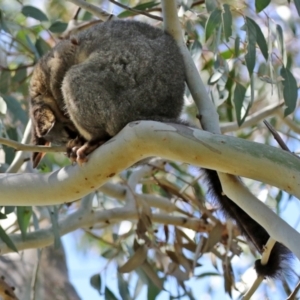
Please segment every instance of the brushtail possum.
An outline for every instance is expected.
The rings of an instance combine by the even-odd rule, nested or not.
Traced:
[[[185,85],[185,70],[182,56],[173,38],[167,33],[159,29],[146,24],[134,21],[111,21],[98,24],[66,40],[61,41],[39,61],[32,75],[30,86],[30,114],[33,126],[32,135],[32,143],[36,145],[58,144],[65,145],[70,158],[80,162],[84,161],[89,153],[115,135],[129,122],[140,120],[151,120],[165,122],[182,123],[180,116],[183,105],[183,97]],[[211,191],[225,215],[235,220],[244,235],[257,249],[261,254],[269,237],[268,233],[244,211],[223,194],[221,185],[216,171],[205,169]],[[268,264],[262,265],[259,259],[256,263],[256,270],[260,275],[274,277],[278,276],[282,269],[282,261],[288,258],[290,251],[280,243],[276,243],[272,251]],[[35,168],[42,157],[42,153],[33,153],[33,163]]]

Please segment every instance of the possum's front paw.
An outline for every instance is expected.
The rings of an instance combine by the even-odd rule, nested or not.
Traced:
[[[72,162],[76,162],[80,165],[88,161],[87,156],[91,153],[97,148],[106,142],[106,140],[94,141],[90,141],[88,142],[81,137],[77,137],[77,138],[68,142],[67,147],[67,155],[70,159]]]
[[[71,140],[67,143],[66,152],[67,157],[73,162],[76,162],[77,158],[77,153],[78,149],[80,149],[86,142],[87,141],[83,138],[78,136],[74,139]]]
[[[88,161],[87,156],[91,153],[97,148],[106,142],[106,141],[101,140],[103,141],[99,141],[87,142],[79,148],[73,150],[76,150],[76,160],[79,165],[81,165],[86,162]]]

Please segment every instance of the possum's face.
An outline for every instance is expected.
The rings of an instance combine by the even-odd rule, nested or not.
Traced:
[[[78,135],[78,133],[71,121],[66,118],[64,122],[59,120],[52,109],[46,104],[42,105],[34,104],[31,108],[32,132],[31,143],[35,145],[42,146],[56,145],[59,146],[66,146],[69,141],[76,138]],[[36,167],[42,158],[44,154],[41,152],[34,152],[32,156],[33,166]]]

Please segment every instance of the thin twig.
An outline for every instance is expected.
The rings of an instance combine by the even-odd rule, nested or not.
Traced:
[[[263,121],[266,126],[269,130],[273,136],[274,138],[282,149],[287,151],[290,152],[291,152],[284,141],[282,139],[274,127],[266,120]]]
[[[83,0],[66,0],[82,8],[98,17],[102,20],[105,21],[113,19],[117,19],[117,17],[107,12],[99,7],[89,3]]]
[[[135,14],[139,14],[144,15],[148,17],[159,21],[163,21],[163,18],[158,16],[153,15],[141,10],[136,10],[138,9],[131,8],[125,5],[114,0],[108,0],[112,3],[118,6],[134,13]]]
[[[46,146],[42,146],[28,145],[24,144],[8,139],[4,138],[0,138],[0,144],[2,144],[15,149],[17,151],[22,151],[41,152],[47,153],[60,152],[64,152],[66,151],[66,147],[64,146],[54,146],[50,147]]]

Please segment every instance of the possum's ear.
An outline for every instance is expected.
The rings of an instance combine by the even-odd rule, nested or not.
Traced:
[[[31,109],[32,127],[31,144],[39,146],[48,146],[51,144],[43,137],[49,133],[55,124],[56,120],[55,116],[51,108],[46,104],[41,105],[38,103],[33,105]],[[33,152],[32,157],[33,167],[36,168],[43,157],[46,154],[42,152]]]
[[[34,126],[34,131],[37,137],[41,138],[47,134],[53,127],[56,121],[56,119],[52,109],[49,108],[48,105],[37,105],[32,108],[32,118],[34,121],[33,128]]]

